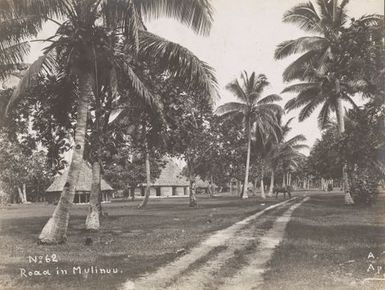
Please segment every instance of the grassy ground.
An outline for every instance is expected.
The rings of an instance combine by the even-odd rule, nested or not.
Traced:
[[[192,209],[187,206],[188,200],[184,198],[152,199],[144,211],[136,208],[138,202],[113,203],[103,206],[108,215],[103,219],[101,233],[93,234],[87,233],[83,227],[88,207],[78,205],[72,209],[67,243],[63,245],[43,246],[36,243],[38,234],[52,212],[55,206],[38,204],[12,206],[0,211],[0,289],[113,289],[122,282],[128,279],[133,280],[147,272],[151,272],[181,255],[216,230],[224,228],[261,209],[275,202],[275,199],[264,201],[254,199],[242,200],[236,197],[225,196],[212,199],[200,197],[199,209]],[[342,194],[320,194],[312,192],[310,200],[295,210],[292,219],[289,223],[285,237],[269,264],[270,270],[266,272],[264,288],[269,289],[385,289],[385,281],[363,281],[367,278],[384,278],[385,270],[385,197],[380,197],[377,203],[371,207],[344,207]],[[84,269],[92,266],[101,269],[116,269],[118,273],[112,274],[72,274],[72,269],[79,266]],[[36,263],[28,261],[28,257],[49,255],[52,259],[52,254],[56,255],[58,263]],[[40,271],[48,269],[51,275],[45,276],[22,277],[20,268],[29,271]],[[231,272],[237,269],[247,253],[239,253],[234,261],[227,264],[227,271]],[[92,238],[92,245],[85,244],[86,238]],[[67,270],[69,274],[62,274],[61,269]]]
[[[133,279],[144,273],[152,271],[182,254],[214,231],[228,226],[276,201],[262,201],[252,198],[243,201],[236,197],[223,197],[211,199],[200,197],[198,209],[188,208],[186,198],[152,199],[145,210],[136,209],[138,202],[113,203],[104,205],[104,209],[109,215],[103,219],[101,233],[91,234],[86,232],[84,225],[87,207],[78,205],[72,209],[67,243],[63,245],[43,246],[36,243],[38,235],[55,206],[38,204],[12,206],[0,211],[1,232],[0,237],[0,288],[33,289],[112,289],[127,279]],[[105,269],[118,270],[116,274],[79,274],[77,269],[73,276],[73,267],[80,267],[84,269],[92,266]],[[53,253],[59,262],[41,263],[30,262],[28,257],[45,256],[52,258]],[[43,270],[48,270],[51,275],[37,276],[39,272],[43,275]],[[85,243],[87,238],[91,238],[93,242],[90,246]],[[25,277],[29,271],[34,272],[32,277]],[[61,271],[67,269],[67,274]]]
[[[371,207],[343,207],[343,195],[314,195],[310,200],[295,211],[292,219],[288,225],[285,238],[274,255],[270,263],[271,270],[265,273],[266,289],[385,289],[385,281],[367,281],[366,278],[385,278],[385,196],[379,197],[377,203]],[[372,253],[375,259],[369,254]]]

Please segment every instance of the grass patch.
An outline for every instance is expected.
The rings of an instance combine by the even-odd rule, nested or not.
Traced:
[[[134,279],[146,273],[151,272],[176,258],[180,249],[187,251],[214,231],[227,227],[249,215],[276,202],[274,199],[263,201],[253,198],[242,200],[236,197],[226,196],[214,198],[200,197],[198,209],[188,208],[188,199],[182,198],[156,199],[151,200],[146,209],[137,209],[138,202],[118,202],[104,205],[104,211],[108,213],[107,217],[103,218],[101,230],[97,233],[87,233],[84,226],[87,210],[87,206],[74,206],[71,210],[67,244],[47,246],[37,244],[37,237],[48,218],[54,210],[54,206],[38,204],[12,206],[1,210],[0,259],[0,288],[32,289],[112,289],[128,279]],[[42,256],[56,254],[57,263],[30,263],[28,257]],[[102,269],[119,269],[116,274],[96,274],[84,273],[91,267]],[[24,269],[28,272],[48,270],[51,275],[43,276],[24,277],[20,272]],[[86,238],[92,239],[92,244],[86,245]],[[77,266],[84,270],[79,273]],[[77,274],[72,274],[74,266]]]
[[[371,207],[344,207],[342,195],[320,195],[314,196],[295,211],[292,218],[287,227],[286,234],[283,241],[278,248],[269,264],[270,270],[265,273],[265,283],[264,288],[271,289],[385,289],[385,281],[369,282],[362,282],[367,278],[385,278],[385,256],[380,253],[385,253],[385,222],[383,218],[385,210],[385,197],[379,197],[377,203]],[[378,273],[374,271],[367,271],[371,263],[384,268]],[[377,259],[367,259],[370,251]]]

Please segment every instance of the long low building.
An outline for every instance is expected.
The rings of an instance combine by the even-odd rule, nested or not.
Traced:
[[[73,202],[77,204],[81,204],[88,203],[90,196],[92,181],[92,168],[88,163],[84,161],[81,168],[78,183],[76,187],[76,191]],[[59,201],[61,193],[63,189],[67,179],[69,167],[62,174],[56,177],[51,185],[47,188],[46,193],[46,200],[50,203],[56,203]],[[102,201],[110,201],[112,196],[113,189],[103,178],[101,181]]]
[[[182,170],[176,163],[176,162],[169,158],[166,159],[167,162],[165,166],[162,170],[159,177],[151,184],[150,192],[150,196],[166,197],[169,196],[183,196],[189,194],[189,182],[186,177],[182,176]],[[146,184],[144,183],[139,186],[136,190],[136,194],[144,196]]]

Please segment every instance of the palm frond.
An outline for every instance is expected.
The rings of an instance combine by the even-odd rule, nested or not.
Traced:
[[[269,95],[265,97],[258,101],[257,105],[264,104],[272,103],[274,102],[281,101],[282,99],[279,95],[275,94],[270,94],[272,95]]]
[[[29,53],[30,47],[29,43],[27,42],[22,42],[20,43],[15,43],[6,46],[2,44],[0,44],[0,63],[3,64],[12,64],[20,62],[22,62],[25,55]]]
[[[28,42],[20,42],[22,43],[17,43],[7,46],[1,45],[0,43],[0,79],[5,79],[9,74],[9,73],[13,71],[16,65],[17,64],[22,62],[25,55],[29,52],[30,48]]]
[[[226,89],[227,89],[231,92],[241,101],[245,103],[249,103],[249,100],[245,92],[239,83],[239,81],[237,80],[235,80],[227,85],[226,84]]]
[[[349,95],[345,94],[344,94],[340,97],[342,97],[342,99],[347,101],[352,105],[354,109],[358,110],[359,108],[355,102]]]
[[[17,19],[17,18],[26,20],[29,26],[32,24],[36,27],[33,29],[41,30],[42,24],[49,18],[59,18],[63,15],[63,11],[65,1],[61,0],[41,0],[25,1],[10,0],[6,1],[0,1],[0,19]],[[33,18],[33,22],[28,22],[27,19],[32,20]]]
[[[148,18],[158,18],[161,16],[171,17],[192,28],[197,33],[208,35],[212,25],[213,19],[213,11],[210,2],[207,0],[133,0],[136,7],[140,7],[141,13]]]
[[[129,64],[124,61],[120,64],[118,64],[123,70],[124,75],[129,81],[133,90],[137,95],[138,97],[143,99],[148,106],[153,107],[155,103],[155,99],[153,94],[152,93],[146,86],[133,70]]]
[[[148,32],[141,31],[139,35],[140,43],[139,54],[141,57],[148,58],[150,57],[155,59],[167,70],[175,77],[176,77],[182,81],[188,86],[192,86],[196,88],[204,90],[205,94],[212,98],[216,93],[217,82],[213,70],[209,65],[202,61],[190,51],[179,44],[171,42]]]
[[[46,74],[51,74],[54,70],[57,65],[52,53],[47,53],[41,56],[34,62],[30,66],[24,73],[22,78],[13,92],[6,109],[6,113],[7,113],[12,104],[21,97],[24,93],[35,85],[39,75]]]
[[[363,23],[364,25],[371,26],[380,26],[384,25],[384,17],[383,15],[375,14],[367,14],[369,15],[365,15],[359,18],[357,21]]]
[[[320,90],[319,88],[310,88],[300,92],[296,97],[288,101],[285,105],[285,110],[291,111],[309,103],[314,99],[318,97]]]
[[[124,35],[127,37],[128,41],[134,44],[135,52],[136,53],[138,53],[139,49],[139,29],[143,29],[143,26],[141,21],[140,16],[133,2],[132,1],[129,5],[127,13],[125,20],[124,31]]]
[[[13,43],[19,42],[31,37],[36,36],[42,28],[42,23],[40,15],[30,15],[22,16],[12,15],[6,18],[0,17],[0,38],[1,44],[8,43],[8,44]]]
[[[330,122],[330,106],[329,102],[325,102],[323,105],[321,110],[318,116],[318,125],[321,130],[325,129],[328,125]]]
[[[293,145],[292,148],[292,149],[297,150],[308,149],[309,147],[308,145],[304,144],[295,144],[297,145]]]
[[[299,92],[313,88],[318,87],[319,87],[319,83],[317,82],[307,82],[303,83],[300,83],[288,86],[280,93],[295,92]]]
[[[301,123],[303,121],[310,116],[318,105],[322,103],[323,99],[321,98],[315,98],[304,107],[303,107],[299,114],[298,118]]]
[[[248,108],[246,104],[235,102],[229,102],[220,106],[215,110],[215,114],[219,116],[223,116],[223,115],[236,112],[236,113],[240,113],[244,115],[245,116],[247,112]]]
[[[286,68],[283,73],[283,79],[288,82],[293,80],[296,79],[303,80],[307,77],[309,70],[313,69],[312,63],[313,65],[316,61],[316,59],[320,56],[320,52],[311,50],[305,53],[297,59]]]
[[[321,20],[316,11],[312,3],[310,1],[306,3],[299,4],[286,12],[283,17],[283,22],[296,24],[302,29],[306,31],[310,31],[320,33],[324,32],[320,24]]]
[[[307,140],[307,139],[304,135],[300,134],[299,134],[295,136],[286,141],[285,140],[285,145],[288,146],[293,146],[299,143],[299,142],[303,142]]]
[[[255,104],[259,99],[265,88],[270,84],[267,79],[266,75],[260,73],[257,77],[250,80],[248,85],[250,88],[248,93],[248,97],[250,101],[250,103]],[[254,73],[251,75],[254,76]]]
[[[322,37],[314,36],[309,37],[301,37],[297,39],[285,41],[279,44],[276,49],[274,55],[274,59],[281,59],[293,54],[305,52],[311,50],[319,50],[323,48],[329,44],[326,39]]]
[[[277,104],[269,103],[262,103],[264,104],[260,104],[254,108],[254,112],[258,114],[273,114],[274,118],[276,118],[278,113],[278,115],[282,115],[283,111],[281,106]]]

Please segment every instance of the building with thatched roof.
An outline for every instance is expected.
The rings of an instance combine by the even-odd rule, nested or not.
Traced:
[[[167,162],[165,166],[162,170],[159,177],[151,184],[150,196],[179,196],[188,195],[189,182],[186,177],[182,176],[182,169],[177,165],[175,161],[168,157],[165,161]],[[145,188],[146,184],[142,184],[139,190],[141,195],[144,196]]]
[[[84,161],[81,168],[78,183],[76,187],[76,192],[74,198],[74,203],[88,203],[89,201],[90,194],[92,182],[92,168],[88,163]],[[57,176],[51,185],[47,188],[46,193],[46,200],[50,203],[56,203],[59,199],[62,191],[66,182],[69,168],[67,168],[61,175]],[[102,201],[110,201],[111,199],[113,189],[103,178],[101,181]]]

